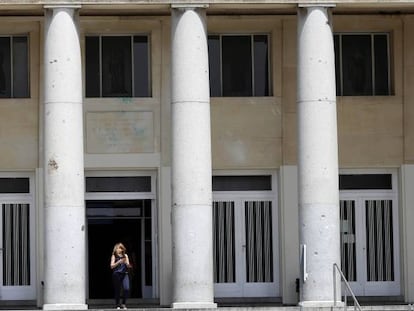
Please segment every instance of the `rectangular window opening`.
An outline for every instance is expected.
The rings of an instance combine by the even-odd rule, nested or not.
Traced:
[[[86,58],[85,73],[86,87],[86,97],[151,97],[150,55],[149,46],[149,36],[145,35],[125,36],[85,36]]]
[[[151,192],[151,176],[132,176],[130,177],[86,177],[86,192]]]
[[[210,83],[210,95],[213,97],[234,97],[267,96],[271,95],[269,72],[270,55],[269,50],[269,36],[264,34],[258,35],[208,35],[209,61]]]
[[[28,36],[0,36],[0,98],[26,98],[30,97],[29,82],[29,53]]]
[[[17,178],[11,177],[6,177],[4,178],[0,178],[0,193],[4,194],[11,193],[30,193],[30,183],[29,178],[21,177]]]
[[[366,189],[379,190],[392,190],[392,174],[341,174],[339,177],[339,190],[362,190]]]
[[[389,33],[339,33],[334,35],[336,82],[336,91],[338,96],[382,96],[391,95],[390,71],[389,38]]]
[[[213,191],[268,191],[272,190],[272,182],[271,175],[247,175],[245,176],[213,176],[212,185],[213,183]]]

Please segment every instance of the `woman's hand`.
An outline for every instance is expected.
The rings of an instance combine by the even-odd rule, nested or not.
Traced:
[[[130,269],[131,265],[129,261],[129,258],[127,254],[126,253],[124,259],[123,257],[124,261],[124,262],[127,266],[128,269],[129,267]]]

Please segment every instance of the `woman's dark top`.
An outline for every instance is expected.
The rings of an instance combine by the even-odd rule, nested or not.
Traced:
[[[120,263],[122,264],[117,265],[113,270],[114,273],[127,273],[127,265],[124,263]],[[126,257],[123,257],[115,256],[115,263],[124,258]]]

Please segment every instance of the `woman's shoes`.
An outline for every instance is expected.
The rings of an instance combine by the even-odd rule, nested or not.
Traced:
[[[125,304],[121,304],[123,305],[117,305],[116,309],[119,310],[121,309],[126,310],[127,308]]]

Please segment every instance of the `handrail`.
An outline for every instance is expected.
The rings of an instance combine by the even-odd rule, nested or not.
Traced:
[[[338,271],[340,275],[343,282],[344,282],[352,297],[354,302],[354,310],[359,309],[357,310],[362,311],[361,307],[352,290],[342,271],[336,263],[334,263],[333,266],[333,278],[334,284],[333,282],[334,292],[334,306],[336,306],[337,300],[337,293],[336,278],[336,270]],[[347,298],[346,291],[344,296],[345,302],[344,310],[345,309],[346,311],[347,307]]]

